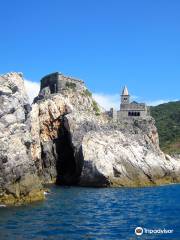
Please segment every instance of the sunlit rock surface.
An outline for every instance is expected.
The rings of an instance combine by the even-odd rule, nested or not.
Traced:
[[[35,103],[31,112],[32,118],[32,135],[34,139],[33,154],[34,159],[38,164],[40,173],[45,181],[51,182],[55,181],[59,184],[64,184],[68,185],[79,184],[85,186],[141,186],[159,184],[179,181],[180,162],[176,159],[164,155],[159,146],[159,139],[155,123],[153,118],[149,116],[143,119],[123,121],[116,123],[112,122],[102,113],[101,109],[92,98],[84,85],[84,89],[64,89],[61,93],[53,94],[43,98]]]
[[[10,73],[0,77],[0,193],[0,202],[9,204],[27,202],[42,199],[44,196],[42,188],[42,184],[55,183],[62,185],[75,185],[105,187],[106,186],[136,186],[157,185],[161,184],[179,182],[180,178],[180,161],[179,156],[171,157],[165,154],[160,150],[158,134],[155,125],[154,119],[149,116],[143,119],[114,122],[107,116],[103,112],[101,107],[95,102],[90,93],[84,84],[76,88],[75,84],[70,84],[61,91],[53,94],[42,89],[32,105],[30,106],[24,86],[23,78],[21,73]]]
[[[21,73],[10,73],[0,77],[0,202],[10,203],[26,202],[30,202],[39,199],[43,199],[42,188],[39,179],[37,175],[37,171],[34,163],[31,159],[31,155],[30,151],[31,147],[31,141],[30,126],[29,113],[31,109],[28,99],[27,95],[24,88],[24,82]]]

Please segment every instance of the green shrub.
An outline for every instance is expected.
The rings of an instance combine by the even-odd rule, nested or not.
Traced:
[[[75,89],[76,88],[76,84],[72,82],[66,82],[66,87],[73,89]]]
[[[180,144],[180,101],[176,101],[178,102],[171,102],[163,104],[153,107],[150,108],[151,115],[155,118],[156,124],[156,126],[158,130],[160,141],[160,146],[165,152],[170,153],[175,152],[179,153],[180,152],[179,148]]]
[[[92,97],[92,94],[87,88],[84,92],[85,95],[91,97]]]
[[[94,110],[96,115],[100,115],[100,110],[96,101],[93,100],[93,110]]]

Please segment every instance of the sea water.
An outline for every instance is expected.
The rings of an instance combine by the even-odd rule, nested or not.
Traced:
[[[52,186],[50,194],[46,195],[46,200],[44,201],[18,207],[4,207],[0,208],[0,240],[18,240],[35,239],[39,240],[44,239],[70,240],[83,239],[113,239],[122,240],[131,239],[180,239],[180,185],[166,185],[168,186],[137,188],[94,188],[72,187],[64,187]],[[140,237],[135,234],[135,227],[141,227],[144,232]],[[157,230],[165,230],[173,230],[173,233],[157,233]],[[151,233],[145,233],[145,230],[151,230]]]

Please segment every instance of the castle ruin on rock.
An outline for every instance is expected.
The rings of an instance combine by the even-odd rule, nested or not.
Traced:
[[[84,82],[81,80],[73,78],[74,77],[64,76],[62,73],[58,72],[54,72],[56,73],[52,73],[45,76],[41,79],[41,83],[39,96],[41,96],[45,97],[50,95],[51,94],[61,93],[64,90],[68,88],[74,88],[79,89],[84,88]]]

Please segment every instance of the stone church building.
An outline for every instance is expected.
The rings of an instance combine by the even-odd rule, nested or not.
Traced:
[[[130,96],[127,87],[125,86],[122,92],[121,97],[120,109],[121,110],[117,111],[113,108],[109,109],[111,110],[107,112],[109,116],[113,118],[114,121],[123,120],[123,119],[126,120],[131,119],[144,118],[147,116],[149,116],[149,110],[148,105],[147,107],[145,103],[137,103],[136,101],[130,102]]]

